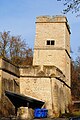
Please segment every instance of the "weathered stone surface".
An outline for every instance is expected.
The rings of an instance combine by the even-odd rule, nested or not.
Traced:
[[[60,69],[65,77],[65,79],[63,76],[62,80],[69,86],[71,85],[70,80],[71,82],[70,73],[70,31],[69,27],[68,22],[65,16],[39,16],[41,17],[37,17],[36,24],[36,32],[35,43],[34,50],[33,65],[44,66],[55,66]],[[66,110],[68,113],[68,106],[70,103],[71,99],[71,95],[69,87],[65,86],[61,81],[58,81],[54,78],[55,79],[53,83],[52,82],[53,87],[52,85],[53,94],[52,92],[54,106],[53,111],[57,116],[59,112],[64,113],[65,113]],[[54,41],[54,44],[51,44],[51,41]],[[60,77],[56,74],[55,76],[56,76]],[[48,44],[47,42],[48,40]]]
[[[18,116],[16,116],[22,120],[28,120],[34,118],[34,111],[32,109],[28,109],[28,107],[20,107],[18,110]]]
[[[9,99],[8,100],[7,96],[5,96],[5,90],[12,91],[18,93],[20,93],[19,88],[19,81],[18,77],[19,73],[19,69],[14,65],[7,60],[2,58],[0,60],[0,91],[1,89],[0,94],[0,116],[9,116],[11,113],[12,115],[15,114],[15,109],[13,105]]]
[[[14,115],[14,107],[7,97],[4,95],[5,90],[13,91],[14,92],[19,93],[36,98],[45,102],[44,107],[48,109],[48,117],[52,117],[50,118],[56,117],[60,117],[58,116],[62,113],[69,112],[68,106],[71,104],[71,92],[70,88],[71,84],[70,71],[70,31],[69,26],[67,20],[65,16],[56,16],[52,17],[48,16],[39,16],[41,17],[37,17],[36,24],[36,34],[34,50],[33,63],[33,65],[20,68],[12,64],[12,63],[5,59],[0,59],[0,112],[4,114],[4,116],[7,116],[13,113]],[[33,112],[33,110],[27,109],[27,112],[32,114]],[[29,114],[30,115],[29,117],[33,116]],[[47,45],[47,41],[49,42]],[[23,116],[25,117],[27,114]],[[52,40],[52,44],[51,42]],[[6,105],[7,103],[7,107]]]

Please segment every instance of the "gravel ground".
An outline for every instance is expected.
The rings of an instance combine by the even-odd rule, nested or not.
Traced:
[[[47,118],[43,118],[45,119],[33,119],[36,120],[69,120],[69,118],[51,118],[53,119]]]
[[[69,120],[69,118],[52,118],[54,119],[48,118],[42,118],[38,119],[32,119],[35,120]],[[9,118],[3,118],[5,117],[1,118],[0,119],[1,120],[20,120],[20,119],[8,117]]]

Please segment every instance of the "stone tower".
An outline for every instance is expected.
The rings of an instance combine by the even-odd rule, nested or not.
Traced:
[[[69,27],[68,22],[65,16],[51,16],[53,17],[47,16],[39,16],[41,17],[37,17],[36,24],[36,33],[35,42],[34,51],[33,64],[34,66],[38,65],[42,67],[43,66],[48,65],[46,66],[51,66],[53,65],[60,69],[62,71],[66,78],[66,82],[69,86],[70,84],[70,31]]]
[[[32,66],[17,67],[6,59],[2,58],[0,58],[0,114],[3,114],[4,116],[9,115],[13,112],[14,114],[14,108],[10,101],[5,95],[5,90],[11,91],[17,93],[21,93],[19,94],[27,96],[29,97],[29,101],[27,101],[24,107],[28,107],[27,117],[30,117],[32,120],[33,114],[33,112],[35,108],[42,107],[48,109],[48,117],[59,117],[60,114],[64,114],[65,112],[69,112],[69,105],[71,104],[71,100],[70,73],[70,31],[69,26],[67,20],[65,16],[57,16],[53,17],[47,16],[39,16],[41,17],[37,17],[36,24],[36,36],[34,49],[33,64]],[[38,101],[34,104],[31,104],[36,100]],[[44,103],[43,107],[40,103]]]

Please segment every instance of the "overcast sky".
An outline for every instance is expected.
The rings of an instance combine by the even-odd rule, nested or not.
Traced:
[[[34,48],[35,32],[35,24],[36,18],[37,16],[48,15],[52,16],[57,15],[64,15],[60,12],[62,11],[64,7],[62,2],[57,2],[57,0],[0,0],[0,32],[7,31],[11,31],[10,34],[13,35],[21,35],[23,39],[25,39],[29,46],[29,47]],[[80,45],[79,38],[80,40],[80,17],[76,17],[76,15],[75,14],[71,14],[71,12],[66,15],[66,16],[68,20],[70,26],[71,32],[71,48],[73,52],[73,54],[71,56],[75,59],[78,53],[78,48]]]

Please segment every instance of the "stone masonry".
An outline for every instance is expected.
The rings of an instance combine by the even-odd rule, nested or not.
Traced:
[[[71,102],[71,94],[70,87],[71,83],[70,74],[70,36],[70,31],[69,27],[68,22],[65,16],[52,16],[54,17],[48,16],[38,16],[36,20],[36,31],[35,42],[33,60],[33,67],[25,68],[26,69],[20,68],[20,76],[21,74],[20,81],[20,92],[26,95],[26,94],[32,96],[41,100],[45,101],[45,103],[44,108],[45,106],[48,110],[48,116],[51,117],[59,116],[60,113],[70,112],[69,111],[68,107]]]
[[[0,116],[9,116],[10,114],[13,115],[15,114],[15,109],[13,105],[10,101],[5,95],[5,90],[11,91],[16,93],[20,93],[19,82],[19,74],[20,76],[19,71],[19,67],[18,67],[14,65],[8,60],[4,58],[0,58]]]
[[[58,116],[62,113],[69,112],[69,106],[71,103],[71,93],[70,86],[71,86],[70,69],[70,30],[67,19],[65,16],[38,16],[36,20],[36,31],[35,42],[33,58],[33,65],[31,66],[21,67],[19,68],[13,65],[7,61],[6,64],[9,67],[4,67],[5,63],[5,59],[1,59],[0,64],[1,69],[0,70],[0,89],[2,92],[0,92],[0,97],[2,100],[2,93],[4,94],[4,90],[3,89],[5,85],[5,83],[3,87],[2,82],[6,80],[12,81],[10,80],[18,82],[18,87],[15,85],[10,85],[14,87],[13,88],[17,87],[17,89],[16,90],[9,89],[10,83],[6,82],[9,90],[11,91],[18,92],[25,95],[44,101],[45,103],[43,107],[47,108],[48,110],[48,117],[52,118],[55,117],[60,117]],[[11,70],[12,70],[11,67],[14,68],[12,72]],[[3,60],[3,64],[2,62]],[[17,73],[16,71],[17,69]]]

